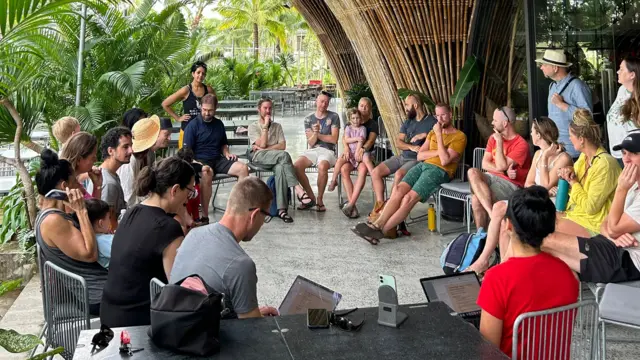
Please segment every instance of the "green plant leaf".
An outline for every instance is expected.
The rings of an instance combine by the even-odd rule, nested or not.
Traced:
[[[64,351],[64,347],[58,347],[54,349],[44,353],[36,355],[28,359],[29,360],[43,360],[51,356],[55,355],[60,354]]]
[[[414,90],[403,88],[397,90],[397,92],[399,97],[404,100],[408,95],[416,95],[420,97],[423,102],[429,109],[434,110],[436,105],[436,103],[429,97],[425,94]]]
[[[20,353],[28,351],[32,349],[42,343],[38,337],[31,334],[27,334],[23,335],[18,333],[14,330],[10,330],[0,329],[0,346],[7,350],[8,352],[13,353]]]
[[[480,70],[477,65],[478,61],[474,55],[470,55],[465,62],[465,63],[460,72],[460,75],[453,94],[450,98],[450,102],[449,105],[453,108],[457,107],[471,90],[473,86],[479,82],[480,78]]]
[[[15,280],[5,281],[0,284],[0,296],[4,295],[6,293],[14,290],[18,288],[22,283],[23,279],[20,278]]]

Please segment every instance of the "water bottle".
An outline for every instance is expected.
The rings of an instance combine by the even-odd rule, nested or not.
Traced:
[[[429,208],[428,209],[428,229],[433,232],[436,231],[436,212],[433,204],[430,204]]]
[[[118,224],[121,222],[127,210],[126,209],[122,209],[119,216],[117,220]]]
[[[556,201],[555,203],[557,211],[562,212],[566,211],[568,199],[569,188],[569,184],[565,179],[560,179],[558,183],[558,190],[556,196]]]

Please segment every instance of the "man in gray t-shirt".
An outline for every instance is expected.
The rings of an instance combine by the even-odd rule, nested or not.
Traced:
[[[117,228],[117,220],[121,210],[126,209],[126,203],[123,191],[117,171],[124,164],[128,164],[133,153],[132,142],[132,133],[127,127],[116,127],[111,129],[102,137],[101,144],[101,148],[102,156],[104,160],[101,166],[103,181],[101,191],[101,199],[109,204],[111,215],[111,225],[114,230]]]
[[[211,287],[217,292],[224,294],[226,307],[240,318],[258,317],[279,314],[275,308],[266,306],[258,307],[257,292],[257,276],[255,264],[238,243],[242,241],[250,241],[258,232],[264,223],[271,220],[268,212],[272,199],[271,192],[264,182],[256,177],[246,177],[238,182],[231,191],[226,211],[218,223],[194,229],[190,231],[177,251],[169,281],[174,283],[196,273]]]

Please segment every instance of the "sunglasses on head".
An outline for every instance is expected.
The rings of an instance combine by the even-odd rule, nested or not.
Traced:
[[[511,121],[510,117],[507,114],[504,109],[506,107],[501,107],[500,110],[504,115],[506,117],[507,121],[511,122]]]

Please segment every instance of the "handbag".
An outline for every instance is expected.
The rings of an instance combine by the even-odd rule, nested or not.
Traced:
[[[191,277],[202,278],[197,275],[192,275],[173,284],[167,284],[162,289],[151,301],[149,336],[157,346],[174,351],[197,356],[208,356],[220,351],[219,335],[223,295],[218,293],[202,280],[208,294],[180,286],[182,282]]]

